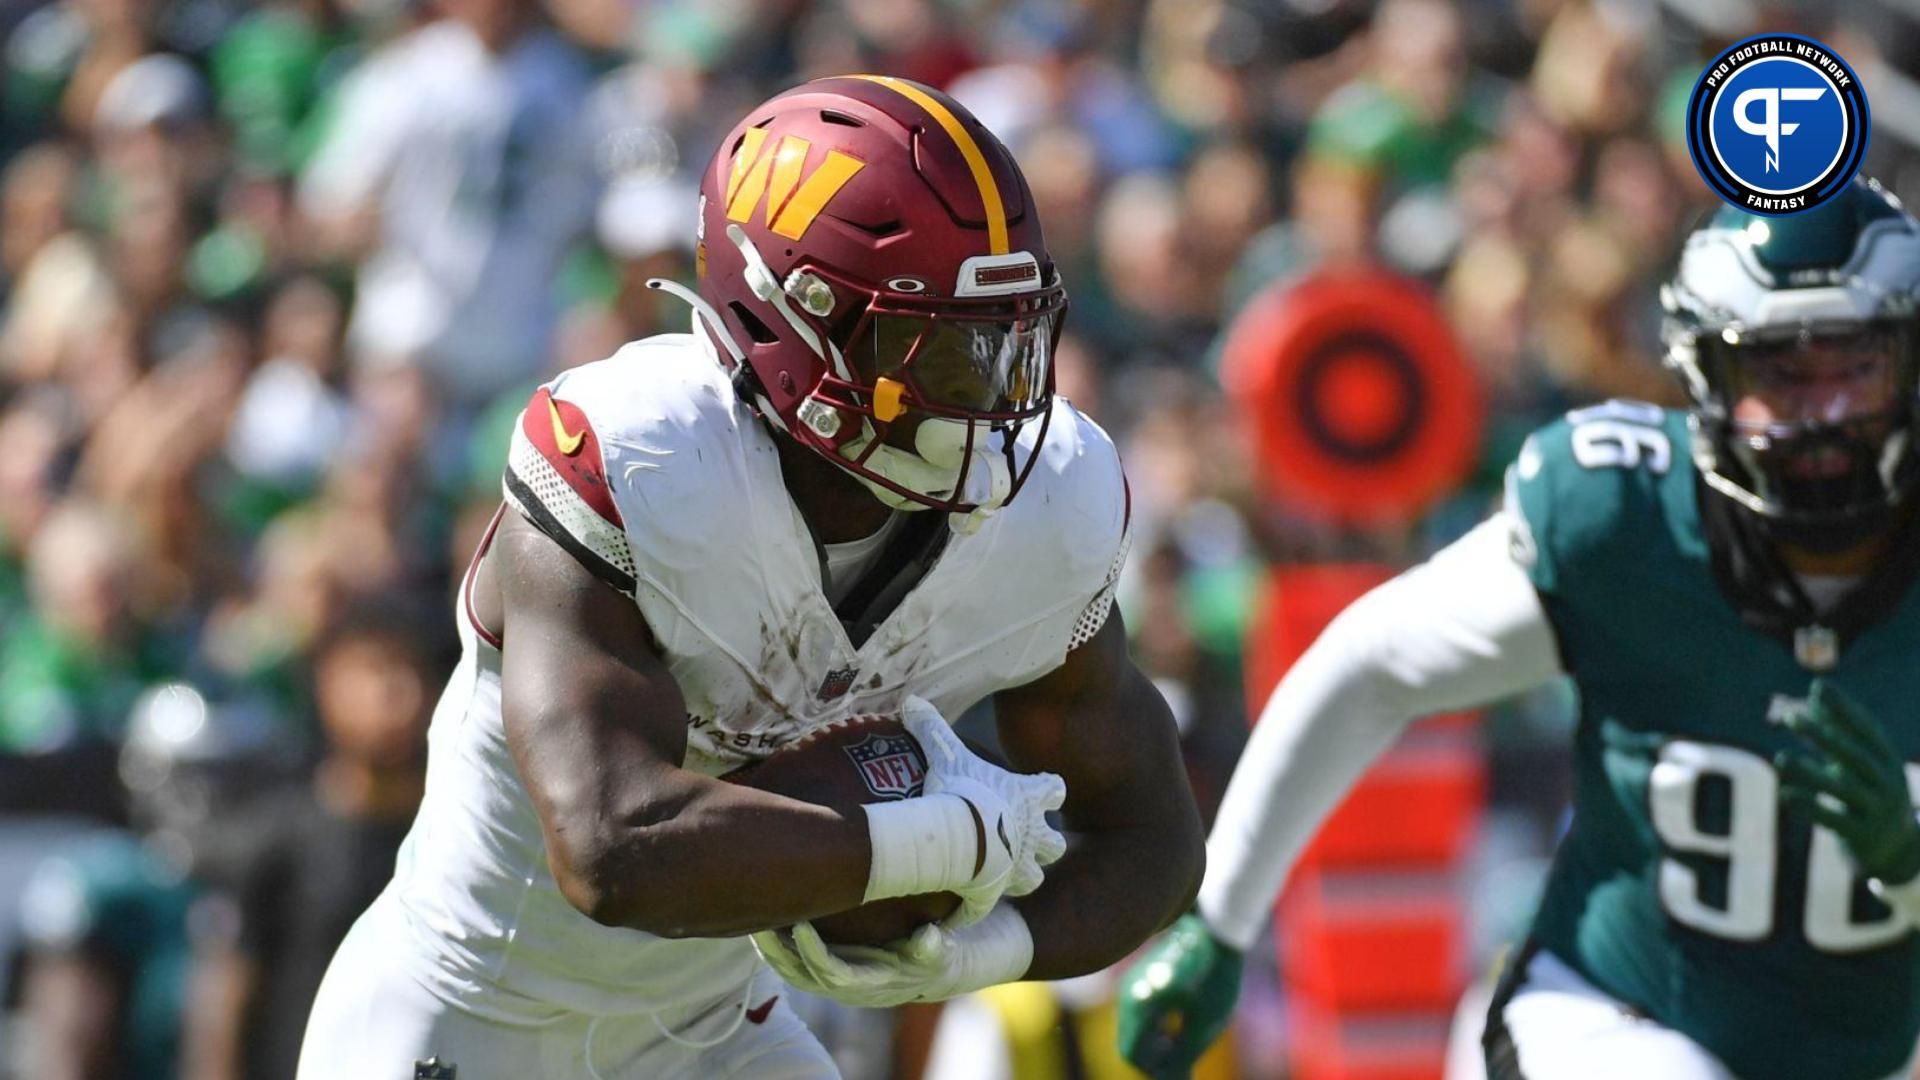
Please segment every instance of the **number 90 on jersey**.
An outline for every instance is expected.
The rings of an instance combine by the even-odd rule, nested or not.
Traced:
[[[1779,783],[1771,763],[1755,753],[1730,746],[1687,740],[1666,743],[1649,775],[1648,797],[1651,823],[1666,850],[1657,869],[1657,891],[1664,909],[1677,921],[1696,930],[1735,941],[1760,941],[1775,932],[1776,893],[1783,888],[1805,888],[1803,932],[1808,943],[1821,951],[1848,954],[1896,942],[1909,929],[1898,914],[1890,912],[1878,919],[1855,919],[1853,899],[1859,879],[1840,839],[1828,829],[1814,825],[1804,867],[1783,866],[1779,846]],[[1920,801],[1920,767],[1910,763],[1904,767],[1910,795]]]

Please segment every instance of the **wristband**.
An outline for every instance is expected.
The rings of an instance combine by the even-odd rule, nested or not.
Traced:
[[[865,805],[871,849],[869,876],[862,903],[907,896],[950,891],[973,880],[979,860],[977,814],[965,799],[947,793]]]

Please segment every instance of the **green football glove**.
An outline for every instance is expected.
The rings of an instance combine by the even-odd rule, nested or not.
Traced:
[[[1775,765],[1781,777],[1781,798],[1805,811],[1817,823],[1838,834],[1862,873],[1887,885],[1903,884],[1920,875],[1920,828],[1904,773],[1904,762],[1871,714],[1832,684],[1817,678],[1812,685],[1808,710],[1787,720],[1787,725],[1813,752],[1787,751],[1776,755]]]
[[[1185,1080],[1193,1066],[1226,1027],[1239,992],[1243,962],[1242,953],[1214,938],[1199,914],[1188,914],[1175,923],[1162,940],[1128,971],[1121,983],[1118,1022],[1119,1045],[1123,1057],[1154,1080]]]

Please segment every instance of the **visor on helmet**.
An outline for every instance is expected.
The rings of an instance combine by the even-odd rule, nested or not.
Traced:
[[[1738,434],[1753,437],[1792,433],[1809,425],[1846,425],[1887,421],[1899,405],[1902,370],[1902,335],[1889,328],[1874,327],[1754,339],[1742,336],[1740,345],[1722,345],[1727,416]]]
[[[823,266],[806,266],[803,272],[828,287],[818,307],[808,306],[831,352],[831,365],[798,410],[799,423],[789,432],[875,486],[920,506],[962,512],[1011,501],[1039,457],[1035,452],[1016,455],[1016,445],[1027,422],[1040,421],[1035,447],[1045,436],[1053,388],[1052,357],[1068,301],[1058,281],[1038,290],[989,296],[936,297],[873,289]],[[981,488],[975,468],[982,453],[996,458],[994,483]],[[876,463],[886,446],[923,460]],[[824,317],[837,306],[841,315],[830,323]]]
[[[1910,481],[1904,452],[1914,408],[1914,343],[1911,328],[1895,322],[1848,323],[1750,331],[1730,328],[1700,340],[1700,358],[1713,392],[1702,413],[1717,431],[1723,462],[1718,485],[1768,518],[1802,527],[1790,538],[1817,546],[1843,545],[1884,515]]]
[[[879,389],[885,379],[904,388],[903,401],[934,414],[986,419],[1015,419],[1032,415],[1045,404],[1050,383],[1051,356],[1058,312],[1024,302],[994,304],[998,310],[927,312],[889,310],[874,313],[849,344],[846,358],[858,382]],[[898,414],[876,391],[875,417],[886,422]]]

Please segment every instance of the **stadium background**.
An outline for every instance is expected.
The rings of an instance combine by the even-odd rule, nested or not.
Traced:
[[[655,274],[690,279],[694,177],[727,127],[752,103],[804,77],[859,70],[901,75],[947,89],[1007,142],[1025,167],[1074,304],[1058,359],[1059,387],[1118,436],[1133,484],[1136,536],[1122,599],[1139,657],[1177,708],[1198,796],[1210,813],[1244,735],[1243,650],[1266,566],[1315,557],[1410,562],[1460,533],[1488,507],[1522,435],[1564,408],[1617,395],[1674,400],[1658,362],[1656,291],[1680,234],[1711,202],[1687,160],[1679,115],[1705,55],[1760,28],[1811,33],[1849,59],[1869,92],[1876,122],[1867,170],[1911,201],[1920,191],[1920,11],[1907,2],[1760,4],[1742,0],[598,0],[0,0],[0,957],[8,1014],[0,1055],[21,1076],[54,1076],[50,1047],[90,1036],[128,1077],[278,1075],[332,941],[385,877],[419,789],[425,721],[453,653],[449,598],[497,495],[507,429],[534,383],[636,337],[686,327],[687,309],[640,285]],[[1458,492],[1415,522],[1350,531],[1264,496],[1217,367],[1223,328],[1250,296],[1318,271],[1372,263],[1426,282],[1453,323],[1489,405],[1478,465]],[[1523,920],[1564,799],[1565,700],[1549,692],[1489,715],[1490,807],[1463,875],[1476,961]],[[1265,946],[1256,950],[1236,1036],[1243,1076],[1284,1075],[1286,1005]],[[822,1011],[822,1032],[845,1048],[848,1076],[886,1076],[892,1027],[923,1034],[931,1020]],[[1098,999],[1099,979],[1060,1000]]]

